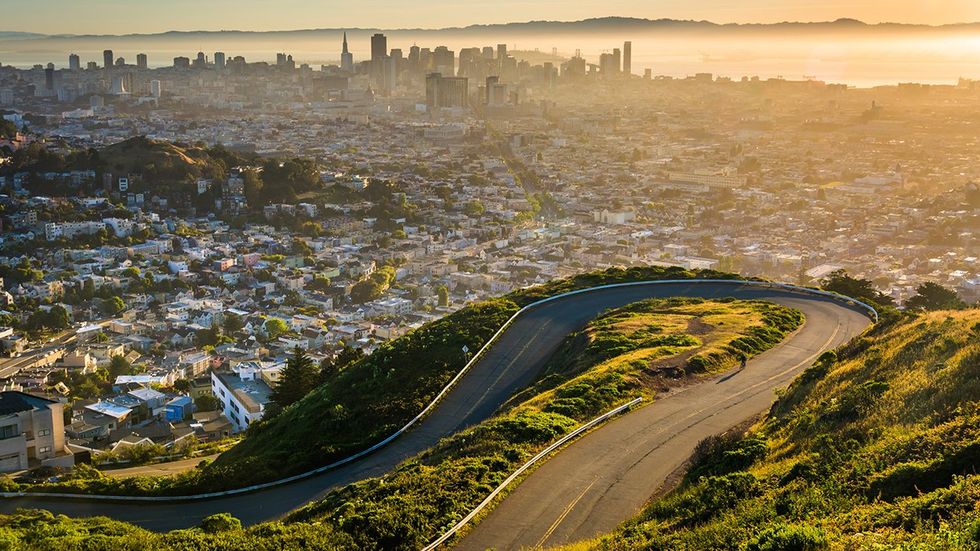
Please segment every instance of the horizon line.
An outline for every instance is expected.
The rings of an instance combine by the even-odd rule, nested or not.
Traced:
[[[886,21],[871,23],[855,18],[842,17],[832,20],[793,21],[787,20],[766,23],[756,22],[733,22],[721,23],[705,19],[647,18],[611,15],[574,20],[549,20],[545,19],[496,23],[474,23],[463,26],[387,28],[379,27],[323,27],[255,30],[239,29],[202,29],[182,30],[174,29],[133,33],[116,34],[112,33],[45,33],[33,31],[0,29],[0,34],[24,34],[36,39],[51,38],[94,38],[155,36],[168,34],[223,33],[258,34],[313,32],[368,31],[403,32],[438,32],[489,29],[497,27],[538,25],[542,24],[559,25],[571,25],[584,23],[613,22],[641,24],[660,23],[690,24],[714,27],[720,29],[746,27],[770,27],[796,25],[841,25],[846,24],[867,27],[903,27],[940,30],[946,28],[980,25],[980,21],[966,21],[935,24]]]

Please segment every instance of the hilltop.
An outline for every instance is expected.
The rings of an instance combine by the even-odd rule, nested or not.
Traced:
[[[201,176],[211,159],[206,150],[192,146],[180,146],[172,143],[153,140],[140,135],[101,149],[99,155],[107,171],[119,174],[134,173],[158,175],[162,177],[170,176],[175,179],[182,179],[189,176]]]
[[[980,460],[980,309],[910,315],[882,323],[835,354],[827,353],[797,379],[763,421],[746,434],[730,434],[702,442],[680,489],[651,503],[642,514],[611,535],[566,549],[772,549],[881,548],[963,549],[980,547],[980,478],[976,468]]]
[[[258,37],[265,36],[306,35],[343,32],[362,33],[382,31],[393,33],[409,32],[418,33],[465,33],[564,32],[577,33],[584,32],[657,31],[773,31],[791,32],[808,31],[822,32],[853,31],[902,31],[931,32],[975,30],[980,26],[980,22],[970,22],[935,25],[885,22],[879,23],[867,23],[853,18],[841,18],[831,21],[787,21],[772,23],[721,23],[705,20],[694,20],[663,18],[654,19],[616,16],[605,16],[572,21],[544,20],[488,24],[474,24],[461,27],[384,29],[375,27],[317,28],[262,31],[240,30],[212,30],[170,31],[155,33],[114,35],[108,34],[47,34],[23,32],[0,32],[0,40],[50,39],[169,38],[222,35],[231,37],[238,36]]]

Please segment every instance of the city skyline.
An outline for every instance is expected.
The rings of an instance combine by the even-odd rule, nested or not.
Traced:
[[[225,0],[203,4],[180,0],[158,6],[109,0],[100,1],[94,10],[92,5],[58,0],[46,0],[29,5],[9,5],[4,7],[5,20],[0,31],[54,34],[137,34],[173,31],[212,30],[269,31],[320,28],[434,29],[540,20],[568,21],[628,14],[633,17],[655,19],[708,20],[718,23],[774,23],[788,21],[819,22],[851,17],[872,24],[883,22],[938,25],[980,21],[980,5],[968,0],[948,0],[940,11],[932,3],[910,0],[885,4],[876,0],[843,3],[835,0],[816,0],[803,4],[754,0],[735,2],[727,0],[661,1],[653,4],[631,0],[604,2],[578,2],[572,6],[551,0],[529,2],[503,1],[470,3],[464,11],[443,0],[429,0],[415,3],[409,13],[399,8],[400,4],[386,0],[347,6],[311,6],[299,0],[288,0],[274,4],[257,0],[236,1],[233,11]],[[111,10],[113,17],[106,17],[106,10]]]

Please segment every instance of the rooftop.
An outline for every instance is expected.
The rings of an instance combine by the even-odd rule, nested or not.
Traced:
[[[260,412],[269,401],[272,390],[269,386],[260,380],[243,380],[231,374],[215,373],[215,375],[224,386],[230,390],[238,401],[251,413]]]
[[[57,403],[51,400],[18,391],[6,391],[0,393],[0,415],[10,415],[21,412],[36,409],[47,409],[50,404]]]

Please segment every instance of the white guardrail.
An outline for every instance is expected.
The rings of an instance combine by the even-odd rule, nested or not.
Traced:
[[[542,459],[566,443],[599,424],[627,410],[642,401],[642,398],[637,398],[600,416],[579,427],[552,444],[526,462],[509,476],[497,487],[474,509],[448,531],[425,547],[421,551],[432,551],[448,540],[482,511],[501,492],[528,469]]]
[[[137,502],[176,502],[206,500],[248,493],[290,483],[332,470],[368,455],[385,446],[409,430],[430,412],[455,385],[483,356],[514,321],[527,311],[543,304],[576,295],[616,288],[656,285],[705,284],[741,285],[764,288],[772,288],[799,294],[819,296],[861,308],[877,323],[878,313],[874,308],[867,304],[839,294],[788,284],[751,280],[717,279],[676,279],[672,280],[657,280],[617,283],[575,290],[545,298],[525,306],[508,319],[421,412],[390,436],[366,449],[324,466],[292,476],[264,483],[225,491],[176,496],[142,496],[41,492],[0,492],[1,498],[15,498],[24,497]]]

